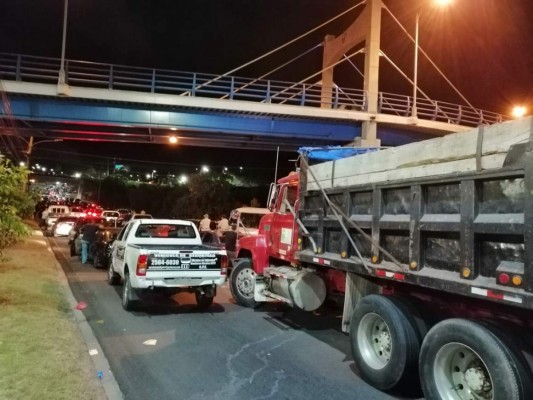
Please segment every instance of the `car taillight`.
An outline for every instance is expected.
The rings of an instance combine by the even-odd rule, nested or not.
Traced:
[[[225,276],[226,274],[227,276],[228,258],[226,255],[224,255],[222,256],[221,257],[221,275]]]
[[[137,263],[136,271],[136,275],[139,276],[146,276],[147,265],[148,255],[144,254],[145,255],[139,255]]]
[[[228,257],[226,255],[222,255],[221,258],[221,268],[223,269],[227,269],[228,263]]]

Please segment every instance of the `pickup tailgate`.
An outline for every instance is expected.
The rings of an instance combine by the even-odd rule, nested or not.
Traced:
[[[225,251],[205,249],[207,250],[149,250],[147,257],[147,265],[146,278],[151,279],[190,277],[200,276],[205,277],[216,277],[222,275],[222,258],[226,256]]]

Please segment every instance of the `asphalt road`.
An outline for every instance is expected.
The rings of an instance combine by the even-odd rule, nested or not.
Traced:
[[[202,400],[235,399],[251,400],[268,399],[343,399],[381,400],[419,397],[382,393],[365,383],[358,375],[350,353],[349,337],[340,331],[341,320],[340,311],[317,315],[290,309],[280,305],[270,304],[255,311],[235,305],[227,286],[222,287],[210,309],[202,312],[196,309],[194,294],[183,293],[172,297],[156,297],[137,312],[127,312],[122,309],[120,300],[121,286],[113,287],[106,283],[106,272],[80,263],[78,257],[70,258],[66,238],[50,238],[53,249],[66,274],[76,299],[88,303],[84,313],[108,359],[112,370],[126,399],[174,399]],[[144,344],[150,340],[157,340],[155,345]]]

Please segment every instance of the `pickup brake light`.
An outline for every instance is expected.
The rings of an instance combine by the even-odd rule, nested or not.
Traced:
[[[228,258],[226,255],[222,255],[221,258],[221,275],[226,275],[227,273],[228,262]]]
[[[148,255],[144,254],[140,255],[139,255],[136,268],[136,275],[139,276],[146,276],[147,265]]]

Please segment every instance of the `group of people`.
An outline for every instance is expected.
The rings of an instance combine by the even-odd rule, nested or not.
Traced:
[[[238,236],[237,231],[237,224],[233,223],[230,225],[229,221],[225,215],[222,215],[218,222],[210,219],[208,214],[204,214],[203,218],[204,219],[200,220],[199,226],[200,232],[216,232],[217,236],[219,236],[224,243],[225,244],[225,248],[230,258],[234,258],[235,253],[236,249],[236,245]]]
[[[217,235],[221,236],[225,230],[226,231],[230,230],[230,226],[229,221],[225,215],[222,215],[219,221],[211,220],[208,214],[204,214],[203,218],[199,224],[199,228],[201,232],[211,231],[212,232],[217,231]]]

